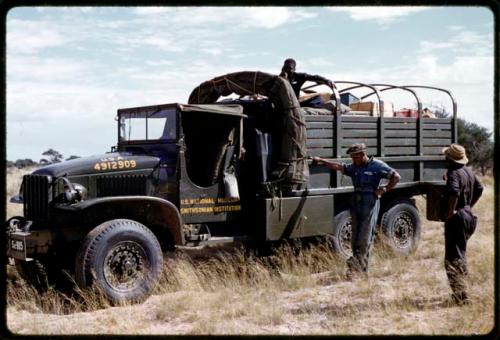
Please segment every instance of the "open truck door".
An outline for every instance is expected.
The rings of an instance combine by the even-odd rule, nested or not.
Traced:
[[[242,105],[179,105],[181,122],[180,126],[179,179],[179,200],[180,212],[185,224],[191,224],[213,222],[222,222],[239,219],[241,212],[241,207],[238,184],[238,161],[242,155],[242,128],[244,116]]]

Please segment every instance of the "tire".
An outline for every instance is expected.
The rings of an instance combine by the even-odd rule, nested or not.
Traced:
[[[400,201],[391,205],[384,213],[381,220],[381,227],[383,236],[382,241],[391,249],[394,254],[401,256],[406,256],[414,252],[417,248],[420,241],[421,233],[421,220],[417,209],[412,203],[405,201]]]
[[[159,280],[163,267],[163,255],[159,242],[153,233],[145,226],[135,221],[124,219],[115,219],[103,223],[92,230],[85,238],[79,249],[76,259],[75,268],[75,278],[78,286],[84,289],[95,285],[111,303],[130,302],[141,302],[148,297]]]
[[[347,259],[352,256],[351,240],[352,234],[352,229],[350,211],[345,209],[334,217],[333,226],[333,232],[331,235],[327,235],[328,242],[336,253],[342,257],[342,258]]]

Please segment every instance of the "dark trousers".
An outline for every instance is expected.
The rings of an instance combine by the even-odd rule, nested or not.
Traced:
[[[468,206],[460,210],[451,218],[445,222],[445,268],[449,283],[455,298],[459,300],[467,299],[466,284],[466,278],[468,274],[466,255],[466,251],[467,241],[474,232],[477,224],[477,219]]]
[[[352,199],[350,211],[352,223],[352,232],[351,245],[353,253],[352,257],[348,259],[347,263],[349,271],[362,272],[366,273],[368,270],[368,264],[370,252],[374,239],[376,224],[380,208],[380,200],[372,193],[354,193]]]

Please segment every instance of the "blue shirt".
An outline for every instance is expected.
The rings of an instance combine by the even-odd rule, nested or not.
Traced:
[[[344,166],[344,174],[351,177],[355,191],[356,192],[369,193],[373,194],[378,187],[382,178],[389,179],[395,171],[394,169],[389,166],[384,162],[380,160],[374,159],[371,157],[367,163],[361,166],[358,166],[353,163]]]

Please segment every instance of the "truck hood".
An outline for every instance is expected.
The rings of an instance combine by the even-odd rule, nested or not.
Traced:
[[[107,173],[145,169],[150,169],[158,166],[160,160],[158,157],[139,155],[126,152],[115,152],[75,159],[49,165],[36,170],[32,174],[45,175],[49,175],[55,177],[64,176],[62,175],[73,176],[84,175],[88,174]]]

